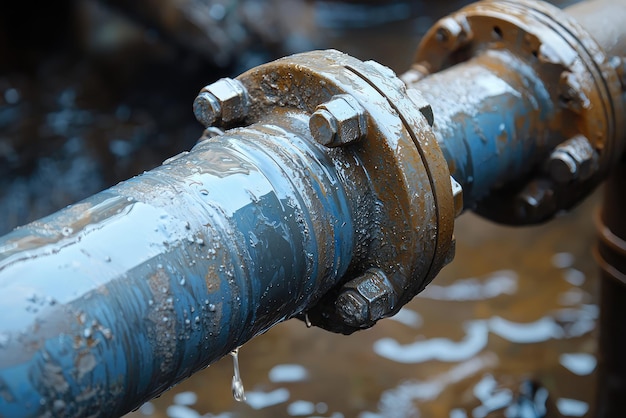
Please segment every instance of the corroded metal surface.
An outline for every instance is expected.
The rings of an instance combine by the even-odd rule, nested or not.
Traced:
[[[402,77],[420,90],[434,106],[436,118],[435,130],[444,147],[454,175],[465,180],[465,203],[491,219],[507,223],[520,224],[541,222],[570,207],[584,197],[603,179],[622,153],[624,136],[622,89],[611,53],[615,53],[615,41],[607,46],[607,53],[571,16],[550,5],[539,2],[483,1],[467,7],[437,23],[420,44],[415,67]],[[569,182],[555,181],[544,167],[552,150],[561,143],[582,134],[593,148],[593,175],[574,178]],[[589,6],[610,11],[610,4],[602,3]]]
[[[220,136],[207,135],[194,149],[166,160],[164,165],[3,237],[0,243],[0,304],[7,311],[0,334],[0,412],[9,415],[76,415],[121,414],[135,407],[284,319],[306,312],[313,323],[345,334],[368,326],[392,314],[424,287],[451,257],[455,209],[448,168],[424,114],[391,71],[375,63],[364,63],[333,50],[294,56],[253,69],[239,77],[237,82],[249,97],[249,109],[235,118],[222,117],[234,101],[214,89],[222,116],[214,121],[232,128]],[[308,119],[319,105],[346,92],[363,107],[367,136],[359,141],[330,149],[311,138]],[[378,268],[389,280],[392,298],[372,296],[372,311],[360,320],[344,322],[335,301],[344,283],[372,268]]]
[[[291,56],[251,70],[238,78],[246,87],[251,99],[250,113],[243,124],[265,119],[276,120],[292,112],[314,113],[320,106],[341,94],[349,94],[364,108],[368,136],[360,141],[328,150],[340,175],[345,178],[354,194],[351,203],[356,210],[354,259],[343,282],[358,276],[370,268],[381,268],[393,284],[398,303],[388,306],[381,317],[393,314],[424,287],[451,258],[453,224],[455,212],[448,169],[427,120],[421,112],[414,112],[418,106],[403,84],[390,69],[373,62],[362,62],[336,51],[323,51]],[[343,324],[335,302],[342,288],[336,287],[308,312],[309,319],[315,324],[338,332],[349,333],[361,328],[372,326],[379,317],[356,326]],[[361,175],[350,175],[355,165],[362,170]]]
[[[296,55],[254,68],[234,80],[224,79],[203,88],[194,108],[207,130],[195,149],[168,159],[163,166],[0,238],[0,304],[7,312],[0,333],[0,411],[9,415],[59,415],[76,416],[124,413],[283,320],[298,315],[323,328],[347,334],[374,325],[378,320],[394,314],[427,285],[454,254],[453,221],[464,204],[493,219],[513,223],[540,222],[569,207],[592,190],[622,154],[623,138],[620,69],[582,29],[558,10],[537,2],[481,2],[437,23],[422,44],[415,68],[404,76],[408,87],[389,69],[374,62],[364,62],[332,50]]]

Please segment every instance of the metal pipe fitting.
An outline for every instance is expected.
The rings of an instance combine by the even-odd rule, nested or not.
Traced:
[[[234,80],[223,79],[202,89],[194,104],[194,113],[209,130],[191,151],[172,158],[158,168],[0,238],[0,376],[0,414],[10,416],[123,414],[284,319],[306,315],[313,324],[348,335],[396,312],[427,285],[454,255],[453,222],[464,206],[498,221],[520,224],[543,221],[572,205],[595,187],[622,157],[624,129],[621,67],[610,55],[617,50],[613,43],[606,51],[566,13],[540,2],[502,0],[473,5],[434,26],[421,44],[414,68],[400,80],[391,70],[375,62],[363,62],[335,51],[320,51],[292,56],[251,69]]]
[[[563,11],[540,1],[483,1],[471,5],[440,21],[427,33],[418,50],[415,67],[402,77],[431,103],[435,116],[434,130],[450,165],[451,174],[464,187],[464,205],[495,221],[513,224],[525,224],[545,221],[561,210],[569,209],[598,185],[620,158],[624,148],[624,107],[619,72],[612,54],[624,54],[624,42],[601,35],[598,44],[584,27],[595,28],[616,8],[623,13],[624,3],[594,2]],[[552,202],[539,210],[526,210],[528,190],[535,188],[538,183]],[[579,162],[560,145],[569,139],[587,137],[588,143]],[[451,44],[441,31],[452,34],[458,32],[464,41]],[[595,19],[581,15],[581,10],[594,9]],[[606,32],[623,32],[617,24]],[[568,12],[581,19],[584,26],[579,25]],[[580,175],[579,167],[582,163],[584,175]],[[464,29],[451,31],[451,26]]]
[[[348,334],[394,313],[424,287],[453,255],[452,232],[455,210],[448,168],[428,123],[397,78],[391,79],[384,67],[368,64],[332,50],[292,56],[254,69],[240,76],[236,82],[217,82],[228,92],[224,93],[213,84],[199,94],[212,93],[219,102],[221,115],[212,122],[216,126],[190,152],[168,159],[164,165],[41,220],[21,228],[0,239],[0,304],[4,320],[0,328],[0,412],[10,416],[123,414],[224,355],[277,322],[306,313],[314,324]],[[309,131],[311,116],[322,107],[349,124],[358,119],[359,142],[332,148],[320,145]],[[356,286],[368,299],[368,314],[347,320],[334,295],[344,292],[344,284],[359,276],[385,279]],[[246,91],[246,113],[233,111],[225,118],[225,108],[240,109],[241,97],[233,91]],[[344,118],[336,108],[340,99],[355,112]],[[236,123],[243,126],[215,136],[216,130]],[[383,284],[395,291],[388,294]]]
[[[239,81],[228,78],[224,78],[203,88],[193,103],[193,110],[197,120],[206,127],[210,127],[219,122],[224,126],[232,126],[236,123],[242,121],[247,115],[249,103],[248,94],[244,86]]]

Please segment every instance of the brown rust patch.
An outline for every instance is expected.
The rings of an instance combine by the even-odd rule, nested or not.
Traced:
[[[170,278],[162,267],[156,269],[155,273],[149,278],[149,285],[153,299],[148,315],[148,319],[152,322],[152,326],[148,328],[148,338],[152,345],[155,357],[161,361],[160,368],[161,373],[167,375],[173,371],[173,365],[174,352],[176,348],[176,320],[173,301],[170,288]]]

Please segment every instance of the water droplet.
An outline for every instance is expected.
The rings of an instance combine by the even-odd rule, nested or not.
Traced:
[[[181,278],[180,283],[179,281],[180,285],[185,285],[186,281],[185,278]]]
[[[233,396],[236,401],[241,402],[246,400],[244,388],[240,375],[238,358],[239,348],[237,348],[230,353],[233,358],[234,374],[232,381],[232,390]]]
[[[149,300],[148,302],[149,306],[152,306],[154,302],[152,301],[154,300]]]
[[[194,319],[194,320],[196,324],[201,322],[200,321],[200,320],[199,316],[196,316]]]
[[[216,306],[213,304],[209,304],[208,308],[210,312],[215,312],[216,310]]]
[[[90,338],[92,334],[92,332],[91,328],[85,328],[83,332],[84,339],[85,338]]]
[[[311,328],[312,326],[312,324],[309,318],[308,313],[305,313],[304,320],[305,323],[307,328]]]

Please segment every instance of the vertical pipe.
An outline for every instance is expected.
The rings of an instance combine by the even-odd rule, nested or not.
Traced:
[[[352,255],[352,212],[347,195],[329,157],[300,135],[272,125],[254,125],[199,144],[190,153],[43,219],[20,228],[0,239],[0,414],[4,416],[119,416],[221,357],[278,322],[299,313],[328,290],[345,271]],[[306,120],[291,120],[295,131],[306,132]]]
[[[626,392],[626,335],[623,330],[626,313],[626,216],[626,195],[623,190],[626,179],[626,162],[622,162],[606,183],[603,205],[598,218],[598,227],[600,239],[596,253],[596,257],[601,269],[600,290],[600,310],[598,364],[599,364],[596,409],[595,417],[602,418],[626,416],[626,404],[623,399]]]

